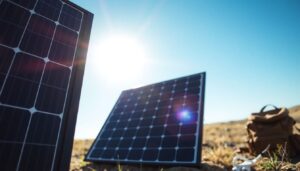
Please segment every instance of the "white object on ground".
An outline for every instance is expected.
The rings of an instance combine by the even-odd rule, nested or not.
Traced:
[[[265,150],[262,151],[258,156],[251,160],[246,158],[246,157],[240,155],[236,155],[233,159],[232,163],[233,165],[232,171],[251,171],[251,166],[253,166],[262,156],[262,154],[266,153],[268,150],[270,146],[271,145],[268,145]],[[239,160],[245,161],[239,164],[236,162]]]

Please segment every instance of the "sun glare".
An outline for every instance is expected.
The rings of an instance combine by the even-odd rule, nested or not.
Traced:
[[[93,64],[101,76],[105,78],[110,81],[131,81],[138,77],[142,72],[145,66],[146,62],[146,56],[144,48],[137,38],[127,35],[113,35],[104,39],[97,44],[93,46],[92,53],[92,60]]]

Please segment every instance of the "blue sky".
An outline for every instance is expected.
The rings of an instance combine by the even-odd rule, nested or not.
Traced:
[[[207,75],[204,121],[206,123],[243,119],[253,112],[258,111],[263,105],[271,103],[276,105],[289,107],[300,104],[300,1],[254,0],[249,1],[229,0],[191,0],[187,1],[181,0],[132,0],[128,1],[118,0],[101,0],[85,1],[73,0],[73,2],[94,13],[94,21],[91,36],[89,53],[88,54],[76,129],[75,138],[95,138],[122,90],[139,85],[144,85],[191,74],[206,71]],[[99,43],[112,35],[121,35],[119,34],[131,36],[140,43],[145,51],[147,61],[135,77],[127,78],[125,72],[113,67],[107,72],[100,69],[105,67],[108,60],[96,53]],[[135,64],[129,64],[121,69],[132,66]],[[113,69],[114,75],[110,73]]]

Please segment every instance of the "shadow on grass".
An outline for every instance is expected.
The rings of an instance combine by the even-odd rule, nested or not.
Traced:
[[[124,165],[119,166],[116,164],[117,165],[98,164],[94,163],[90,163],[80,168],[84,171],[222,171],[227,170],[220,167],[213,165],[206,164],[202,164],[200,168],[186,167],[170,167],[152,166],[141,166],[143,165],[138,166]]]

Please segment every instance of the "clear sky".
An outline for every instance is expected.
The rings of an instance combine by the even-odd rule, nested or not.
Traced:
[[[251,113],[259,110],[263,105],[271,103],[276,105],[289,107],[300,104],[300,1],[285,0],[217,0],[131,0],[127,1],[121,0],[72,0],[73,2],[94,13],[94,19],[81,97],[76,129],[75,138],[95,138],[122,90],[152,83],[205,71],[207,74],[204,121],[206,123],[243,119]]]

